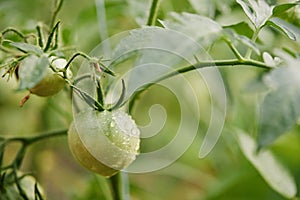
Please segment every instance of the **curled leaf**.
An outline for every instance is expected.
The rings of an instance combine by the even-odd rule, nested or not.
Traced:
[[[11,42],[10,45],[26,53],[30,53],[37,54],[35,55],[41,56],[43,53],[42,49],[34,45],[23,42]]]
[[[296,40],[296,34],[292,28],[290,28],[288,22],[285,21],[277,17],[273,17],[275,18],[271,18],[268,22],[269,25],[277,29],[282,32],[288,37],[292,40]]]

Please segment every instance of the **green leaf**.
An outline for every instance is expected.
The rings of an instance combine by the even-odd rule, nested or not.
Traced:
[[[292,3],[288,3],[277,5],[273,8],[272,15],[272,17],[279,17],[286,11],[298,5],[299,5],[299,0],[298,2]]]
[[[43,53],[42,49],[37,46],[31,44],[18,42],[11,42],[10,45],[17,48],[18,49],[27,53],[33,53],[39,56],[43,54]]]
[[[290,28],[289,27],[288,25],[289,23],[277,17],[276,17],[269,19],[268,22],[269,25],[281,31],[288,37],[293,40],[296,40],[296,33],[294,33],[294,30]]]
[[[30,89],[35,86],[38,82],[40,82],[46,73],[47,68],[51,65],[50,64],[47,56],[44,55],[40,57],[38,57],[34,55],[30,55],[24,59],[20,64],[19,71],[20,84],[18,90]]]
[[[193,9],[199,14],[203,16],[206,16],[214,19],[217,15],[221,14],[219,15],[225,14],[231,11],[233,7],[234,1],[235,0],[222,0],[222,3],[220,3],[220,0],[188,0],[188,1]]]
[[[209,18],[195,14],[187,13],[178,14],[178,13],[173,12],[171,13],[170,14],[170,18],[166,20],[160,20],[160,23],[166,28],[181,32],[191,37],[197,41],[202,45],[206,47],[210,45],[221,35],[222,27],[216,22]]]
[[[156,62],[167,65],[170,67],[178,66],[179,59],[182,60],[182,58],[192,58],[194,61],[194,55],[199,52],[200,46],[199,44],[189,37],[176,31],[171,30],[157,27],[146,27],[139,29],[135,29],[129,32],[129,35],[125,36],[118,44],[114,49],[111,60],[111,62],[108,66],[111,70],[114,66],[135,55],[144,55],[139,59],[139,63],[150,63]],[[178,41],[182,41],[180,45],[178,45]],[[156,77],[160,74],[156,73]],[[174,57],[179,57],[175,60]],[[180,57],[176,55],[181,55]]]
[[[237,34],[247,36],[245,37],[251,38],[254,32],[251,28],[248,23],[244,22],[241,22],[239,23],[226,26],[223,26],[224,29],[233,29]]]
[[[199,14],[207,16],[213,18],[215,15],[215,6],[213,1],[211,0],[188,0],[191,5],[195,11],[197,11]]]
[[[241,6],[243,10],[246,15],[255,26],[255,17],[253,13],[252,14],[252,10],[247,3],[242,0],[236,0],[237,3]]]
[[[266,2],[265,0],[247,0],[249,1],[243,0],[236,0],[238,4],[242,7],[245,13],[252,23],[256,28],[257,29],[262,28],[260,27],[264,26],[268,19],[272,16],[273,6],[269,6]]]
[[[78,93],[80,98],[84,101],[92,108],[99,111],[104,111],[104,109],[102,105],[89,94],[83,90],[79,88],[74,85],[70,85],[74,90],[74,91]]]
[[[205,49],[191,37],[174,30],[156,27],[146,27],[139,29],[131,30],[128,35],[124,35],[113,50],[111,58],[109,59],[111,63],[106,66],[111,69],[114,67],[117,72],[117,69],[125,60],[132,63],[130,72],[126,73],[122,79],[126,80],[126,90],[125,101],[137,90],[152,82],[155,82],[158,78],[170,73],[182,66],[190,65],[196,62],[195,55],[199,56],[202,59],[209,59],[208,55]]]
[[[251,40],[249,38],[242,35],[239,35],[237,38],[238,42],[239,40],[240,42],[253,50],[254,50],[254,52],[258,55],[262,54],[261,53],[260,50],[256,44]]]
[[[260,148],[270,144],[280,136],[286,132],[292,129],[295,124],[300,116],[300,70],[299,66],[300,62],[299,59],[294,61],[291,57],[287,64],[287,66],[274,69],[270,74],[264,77],[264,81],[269,88],[270,91],[268,92],[263,101],[261,106],[261,110],[258,133],[258,141]]]
[[[237,34],[230,29],[226,29],[224,32],[224,36],[230,40],[231,41],[238,42],[250,48],[258,55],[262,54],[261,53],[260,50],[256,44],[250,39],[247,37],[246,36]]]
[[[237,130],[238,142],[240,147],[242,151],[245,156],[256,169],[260,174],[264,180],[268,183],[268,185],[283,196],[287,198],[294,198],[297,192],[297,187],[295,181],[292,176],[289,172],[276,158],[270,150],[262,150],[257,153],[257,145],[255,142],[255,140],[241,130]]]
[[[147,0],[126,0],[126,1],[128,5],[129,14],[133,15],[138,25],[142,26],[146,24],[147,23],[147,19],[149,14],[149,9],[151,5],[151,1]]]
[[[111,110],[115,110],[117,108],[121,107],[124,103],[125,93],[126,89],[124,80],[122,78],[122,89],[121,94],[118,100],[115,105],[111,108]]]

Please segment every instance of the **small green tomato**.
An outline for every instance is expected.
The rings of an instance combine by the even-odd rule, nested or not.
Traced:
[[[74,121],[71,125],[68,132],[68,140],[69,146],[73,155],[79,162],[83,166],[89,170],[97,173],[106,177],[110,177],[119,171],[125,168],[134,161],[138,153],[140,140],[139,138],[140,132],[137,126],[131,116],[120,110],[112,111],[106,111],[100,112],[90,110],[76,115]]]
[[[48,97],[53,95],[57,93],[62,90],[66,82],[63,75],[71,76],[69,69],[65,75],[62,72],[67,63],[65,59],[52,56],[50,58],[45,55],[39,57],[35,55],[30,55],[23,60],[22,60],[19,66],[15,72],[16,74],[17,80],[20,80],[20,89],[27,89],[31,92],[23,98],[20,103],[21,108],[28,100],[31,93],[41,97]],[[42,74],[39,70],[44,69],[46,67]]]
[[[61,71],[67,63],[65,59],[52,56],[50,58],[45,55],[40,56],[33,55],[29,55],[23,60],[21,62],[19,66],[16,71],[16,76],[19,81],[20,79],[20,89],[29,89],[30,93],[34,94],[38,96],[45,97],[51,96],[59,92],[65,85],[65,81],[60,71]],[[40,69],[44,69],[42,73],[41,73]],[[38,77],[38,83],[36,81]]]
[[[44,77],[37,85],[30,89],[30,92],[39,96],[44,97],[51,96],[57,93],[64,87],[65,83],[64,79],[59,75],[63,75],[61,74],[56,73],[51,70],[52,69],[47,69],[46,75]],[[62,58],[58,58],[54,56],[50,56],[49,60],[53,68],[54,66],[55,70],[61,70],[66,66],[67,62],[66,60]],[[70,70],[68,70],[67,73],[68,77],[72,76]]]
[[[59,75],[51,70],[52,69],[47,69],[46,75],[43,78],[39,83],[32,88],[30,90],[31,93],[42,97],[46,97],[51,96],[57,93],[64,87],[65,83],[64,79]]]

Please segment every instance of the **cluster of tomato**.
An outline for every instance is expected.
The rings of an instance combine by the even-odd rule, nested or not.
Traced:
[[[140,141],[139,136],[140,133],[138,128],[131,116],[119,108],[121,106],[116,106],[108,108],[104,105],[100,105],[100,110],[93,107],[78,114],[71,125],[68,132],[68,140],[71,151],[80,164],[91,171],[102,175],[106,177],[110,177],[126,167],[134,161],[139,150],[139,145]],[[43,34],[39,31],[36,37],[36,42],[29,41],[26,35],[16,30],[12,29],[3,31],[0,37],[1,49],[8,59],[3,62],[1,69],[5,69],[4,77],[8,74],[10,78],[14,73],[19,83],[19,90],[28,90],[29,94],[20,102],[21,107],[29,99],[30,93],[42,97],[49,97],[54,95],[61,91],[65,86],[78,90],[73,84],[77,80],[72,77],[72,73],[69,68],[70,64],[75,57],[74,56],[68,61],[58,49],[57,41],[58,23],[49,33],[47,41],[44,45],[43,40],[40,38]],[[20,37],[24,41],[12,41],[4,36],[12,33]],[[91,66],[99,66],[98,60],[93,59]],[[99,71],[110,74],[112,73],[106,68]],[[90,99],[83,98],[88,104]],[[79,94],[86,94],[79,90]],[[76,56],[84,54],[77,53]],[[100,104],[95,99],[95,103]],[[87,55],[83,57],[89,58]],[[5,190],[10,192],[10,189]]]

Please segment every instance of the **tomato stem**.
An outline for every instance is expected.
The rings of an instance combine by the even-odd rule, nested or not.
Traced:
[[[238,60],[242,61],[244,59],[242,55],[241,55],[237,49],[230,40],[229,40],[225,38],[223,38],[226,43],[232,51]]]
[[[122,180],[120,172],[116,174],[109,178],[110,186],[113,200],[123,200],[122,189]]]
[[[80,56],[88,60],[92,59],[87,55],[86,54],[81,52],[78,52],[74,54],[70,59],[64,68],[64,72],[66,72],[70,65],[76,57]]]
[[[150,11],[147,23],[148,26],[152,26],[155,25],[156,20],[159,7],[160,1],[161,0],[153,0],[150,8]]]
[[[257,28],[253,34],[252,38],[251,39],[252,42],[256,42],[256,41],[261,30],[261,28],[258,28],[258,30]],[[252,50],[253,49],[249,48],[248,49],[245,55],[245,58],[250,59],[251,58]]]

